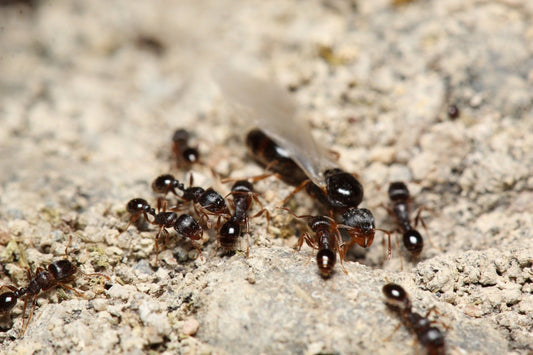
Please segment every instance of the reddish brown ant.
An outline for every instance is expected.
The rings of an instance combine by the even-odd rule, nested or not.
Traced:
[[[402,238],[404,246],[413,257],[419,256],[424,246],[424,241],[421,234],[413,227],[411,225],[409,214],[409,207],[410,193],[405,183],[401,182],[392,182],[389,187],[388,193],[389,197],[393,204],[392,211],[397,220],[400,229],[403,234]],[[415,218],[415,228],[420,220],[423,226],[427,230],[426,226],[420,215],[422,209],[419,209]]]
[[[347,272],[344,268],[343,263],[347,249],[347,244],[343,243],[340,233],[340,229],[345,229],[352,239],[348,244],[350,246],[356,243],[362,246],[372,244],[368,240],[368,235],[361,235],[361,230],[343,224],[339,224],[333,219],[327,216],[297,215],[287,208],[281,207],[279,208],[288,211],[293,217],[306,220],[309,228],[315,233],[312,237],[307,231],[301,234],[295,247],[299,251],[305,240],[307,245],[314,249],[318,249],[317,258],[317,265],[323,278],[328,278],[331,274],[336,263],[336,254],[338,253],[342,268],[345,273]]]
[[[177,129],[174,133],[172,137],[172,151],[178,168],[187,167],[195,163],[199,162],[200,154],[197,148],[189,146],[189,141],[190,135],[188,131],[184,129]]]
[[[399,285],[393,283],[389,283],[384,286],[382,290],[386,298],[385,301],[388,307],[399,314],[404,324],[414,332],[418,340],[426,349],[429,355],[438,355],[445,354],[445,341],[444,336],[438,328],[431,326],[432,321],[429,320],[428,317],[432,310],[431,310],[424,316],[412,311],[412,306],[406,291]]]
[[[0,313],[6,313],[11,311],[15,306],[20,298],[24,298],[23,314],[23,319],[21,331],[21,336],[23,336],[32,317],[35,308],[36,300],[39,294],[55,287],[59,286],[74,292],[79,296],[83,296],[83,293],[66,284],[74,279],[76,273],[79,273],[86,277],[97,276],[102,277],[109,281],[109,277],[99,273],[84,273],[68,259],[63,259],[50,263],[46,268],[38,267],[35,271],[35,276],[33,276],[29,268],[27,271],[29,283],[26,287],[17,288],[9,285],[4,285],[0,287],[9,289],[10,291],[0,294]],[[24,319],[29,299],[31,299],[31,310],[26,321]],[[70,244],[70,237],[69,242],[65,250],[65,255],[68,258],[67,250]]]
[[[254,190],[253,186],[248,180],[239,180],[234,183],[230,193],[233,198],[233,214],[222,226],[219,231],[219,241],[221,246],[227,250],[232,250],[235,246],[237,239],[241,234],[241,227],[246,225],[246,232],[249,233],[249,219],[261,216],[262,214],[266,214],[268,222],[270,219],[270,214],[263,206]],[[250,217],[248,213],[252,206],[253,201],[259,204],[261,209],[254,215]],[[249,255],[249,240],[247,246],[247,258]]]

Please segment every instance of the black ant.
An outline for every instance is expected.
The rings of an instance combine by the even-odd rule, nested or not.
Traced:
[[[313,238],[307,231],[301,234],[295,247],[299,251],[305,241],[311,248],[319,250],[316,257],[318,267],[322,277],[327,278],[330,276],[336,263],[336,254],[338,253],[344,273],[347,273],[342,264],[345,259],[345,255],[347,250],[346,246],[343,242],[340,233],[340,228],[344,229],[352,237],[354,242],[349,244],[350,246],[354,243],[361,245],[366,245],[368,241],[365,236],[359,237],[360,231],[356,228],[341,224],[339,224],[333,219],[327,216],[302,215],[300,217],[287,208],[279,207],[285,210],[298,219],[306,219],[309,227],[315,234]]]
[[[384,286],[382,290],[386,298],[385,302],[387,306],[399,314],[404,324],[416,334],[418,341],[426,348],[428,355],[440,355],[445,353],[445,341],[444,336],[438,328],[431,326],[432,321],[427,318],[433,309],[428,312],[425,317],[417,313],[412,311],[412,306],[406,291],[399,285],[393,283],[389,283]]]
[[[241,226],[246,225],[246,232],[249,233],[249,219],[252,218],[258,217],[265,213],[269,222],[270,218],[270,215],[259,200],[255,192],[252,184],[246,180],[239,180],[234,183],[230,193],[233,197],[233,203],[234,213],[222,226],[219,231],[219,241],[222,247],[227,250],[233,249],[237,240],[241,233]],[[254,201],[259,204],[261,209],[253,216],[248,216],[248,212],[251,208],[253,200]],[[247,256],[249,256],[249,244],[248,242],[247,251]]]
[[[401,182],[394,182],[390,184],[388,192],[389,197],[393,204],[392,211],[398,222],[400,230],[403,232],[402,240],[405,247],[414,258],[421,254],[424,244],[423,236],[414,228],[411,225],[409,214],[409,207],[410,193],[405,183]],[[421,222],[425,229],[427,229],[425,224],[420,215],[422,209],[419,210],[415,218],[415,228],[419,221]]]
[[[195,212],[203,219],[207,219],[207,214],[215,215],[219,217],[224,216],[230,216],[229,210],[224,198],[217,192],[211,188],[205,190],[201,187],[191,186],[185,189],[184,184],[175,179],[173,175],[165,174],[158,177],[153,181],[152,186],[154,192],[166,195],[170,192],[177,196],[184,201],[190,201],[199,204],[203,210],[198,210],[195,205]],[[191,174],[190,185],[192,185],[193,178]]]
[[[178,168],[190,165],[199,162],[200,154],[197,148],[190,147],[188,142],[190,137],[190,135],[188,131],[184,129],[177,129],[174,133],[172,137],[172,151],[175,158],[176,162]]]
[[[143,213],[138,211],[147,211],[154,216],[153,220],[151,222],[147,217],[147,221],[151,224],[159,226],[159,230],[155,238],[156,259],[154,264],[158,265],[159,241],[162,236],[164,237],[164,246],[168,245],[169,235],[167,228],[174,228],[179,235],[194,240],[199,240],[203,235],[203,229],[193,217],[187,214],[183,214],[179,215],[175,212],[171,211],[166,211],[166,200],[158,199],[158,203],[157,214],[155,211],[145,200],[137,198],[128,202],[128,207],[133,206],[137,207],[130,210],[134,212],[132,218]],[[199,251],[201,255],[201,248],[194,243],[190,243]]]
[[[288,94],[284,89],[265,81],[257,79],[237,70],[227,67],[219,67],[215,73],[215,78],[224,95],[238,105],[246,110],[247,115],[242,115],[253,121],[259,128],[249,132],[246,141],[253,157],[260,163],[276,173],[283,180],[298,187],[285,199],[284,203],[297,192],[304,188],[329,209],[335,212],[342,212],[350,207],[357,207],[363,199],[363,187],[353,174],[347,173],[338,168],[336,163],[329,157],[325,149],[314,140],[308,125],[297,112],[299,106]]]
[[[18,299],[24,297],[23,318],[21,336],[23,336],[32,317],[35,307],[37,297],[40,293],[55,287],[59,286],[74,292],[79,296],[83,296],[83,293],[70,286],[66,285],[66,283],[73,280],[76,273],[79,273],[86,277],[97,276],[102,277],[109,281],[109,277],[99,273],[94,273],[88,274],[84,273],[68,259],[63,259],[52,262],[46,268],[38,267],[35,271],[35,277],[31,274],[31,269],[27,270],[29,282],[27,287],[18,288],[8,285],[4,285],[0,287],[9,289],[10,291],[0,294],[0,313],[6,313],[11,311],[17,303]],[[26,321],[24,319],[29,298],[31,301],[31,311]],[[70,244],[70,239],[65,251],[66,258],[68,256],[67,251]]]
[[[252,155],[256,160],[273,172],[282,180],[297,187],[282,201],[285,203],[294,195],[301,190],[305,188],[309,195],[316,199],[330,210],[337,212],[342,212],[351,207],[357,207],[361,202],[363,198],[363,187],[353,174],[345,172],[338,168],[332,168],[322,171],[309,167],[310,162],[300,163],[308,169],[303,170],[295,161],[299,155],[295,153],[291,155],[260,130],[254,129],[247,134],[246,142]],[[308,158],[306,154],[301,155]]]

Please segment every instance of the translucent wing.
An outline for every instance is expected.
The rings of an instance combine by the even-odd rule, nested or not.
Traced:
[[[314,140],[308,125],[302,117],[297,115],[297,104],[285,90],[273,84],[253,77],[229,67],[219,67],[213,72],[216,81],[224,94],[231,102],[235,104],[241,113],[250,119],[272,139],[279,145],[287,150],[290,156],[306,173],[313,182],[321,187],[325,187],[323,172],[337,166],[334,162],[329,159],[326,150]]]

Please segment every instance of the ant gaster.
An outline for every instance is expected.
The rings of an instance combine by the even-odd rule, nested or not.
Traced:
[[[416,334],[418,341],[426,348],[428,355],[440,355],[445,353],[445,343],[444,336],[438,328],[431,326],[431,322],[428,317],[432,310],[431,309],[425,317],[412,311],[412,306],[406,291],[399,285],[393,283],[389,283],[384,286],[382,290],[386,298],[386,302],[387,306],[399,314],[404,324]]]
[[[35,307],[37,297],[40,293],[55,287],[59,286],[74,292],[79,296],[83,296],[83,293],[70,286],[66,285],[66,283],[73,280],[76,273],[79,273],[86,277],[97,276],[110,280],[108,276],[98,273],[87,274],[78,269],[69,259],[63,259],[52,262],[45,268],[40,267],[35,270],[34,278],[29,268],[27,271],[29,282],[26,287],[17,288],[9,285],[4,285],[0,287],[9,289],[10,291],[0,294],[0,313],[6,313],[11,311],[17,303],[18,299],[24,297],[23,315],[23,319],[21,331],[21,336],[23,336],[32,317]],[[31,310],[26,322],[24,319],[29,298],[31,301]],[[70,239],[65,251],[66,258],[68,256],[67,251],[70,244]]]
[[[176,163],[178,168],[196,163],[199,161],[200,155],[198,149],[193,147],[190,147],[188,142],[190,137],[189,132],[184,129],[177,129],[174,133],[172,139],[173,142],[172,149],[173,154],[176,160]]]
[[[405,183],[401,182],[394,182],[390,184],[388,192],[390,200],[392,201],[393,205],[392,211],[398,221],[399,227],[403,234],[402,238],[405,248],[415,257],[421,253],[424,245],[424,241],[421,234],[413,227],[411,225],[409,214],[409,204],[410,196],[409,191]],[[420,214],[422,210],[420,208],[415,218],[415,227],[420,220],[425,229],[426,227],[424,221],[421,219]]]
[[[249,219],[261,216],[262,214],[266,214],[267,220],[270,220],[269,212],[263,206],[254,190],[253,186],[248,180],[239,180],[234,183],[230,193],[233,197],[233,207],[234,211],[232,216],[222,226],[219,231],[219,241],[222,247],[227,250],[233,249],[241,232],[241,227],[246,225],[246,232],[249,233]],[[251,209],[253,200],[254,201],[259,204],[261,209],[253,216],[248,216],[248,211]],[[249,243],[248,241],[247,250],[247,257],[249,254]]]

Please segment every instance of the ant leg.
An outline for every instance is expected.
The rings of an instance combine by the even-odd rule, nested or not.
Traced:
[[[403,323],[398,323],[398,324],[391,333],[391,334],[382,340],[384,342],[386,342],[390,340],[396,331],[398,331],[398,330],[402,324]]]
[[[297,193],[311,183],[311,180],[307,179],[298,186],[282,201],[282,205],[284,205]]]
[[[32,301],[31,310],[29,315],[27,319],[25,321],[25,316],[28,300],[28,298],[25,298],[24,303],[22,315],[23,319],[22,320],[22,324],[20,334],[21,337],[23,337],[27,329],[29,323],[32,317],[33,313],[35,309],[35,304],[36,296],[34,296],[33,298],[32,296]]]
[[[11,291],[16,292],[18,289],[15,287],[11,285],[3,285],[1,286],[0,287],[0,291],[2,288],[6,288],[10,290]]]
[[[255,218],[265,214],[267,221],[267,232],[270,233],[269,224],[270,226],[270,214],[268,210],[264,208],[259,211],[259,212],[249,218]],[[249,231],[249,224],[247,219],[247,231]]]
[[[414,221],[415,221],[414,224],[415,228],[417,227],[419,222],[421,223],[426,233],[427,238],[429,243],[432,244],[429,236],[429,232],[428,230],[425,222],[421,215],[421,212],[424,211],[430,211],[429,209],[424,207],[420,207],[417,212]]]
[[[309,234],[310,233],[305,232],[300,235],[300,236],[297,243],[294,247],[294,248],[296,251],[300,251],[303,244],[304,239],[306,243],[306,244],[313,249],[318,249],[315,242],[314,242]]]
[[[388,243],[387,256],[387,260],[390,260],[392,255],[391,246],[391,232],[386,230],[376,228],[375,230],[381,231],[382,232],[388,236]],[[383,240],[384,242],[384,239]]]

